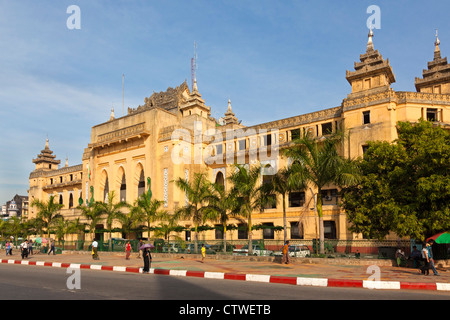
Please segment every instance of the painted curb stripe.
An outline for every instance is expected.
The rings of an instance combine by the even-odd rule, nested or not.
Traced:
[[[379,289],[396,290],[401,289],[424,290],[429,290],[450,291],[450,283],[432,283],[385,281],[355,280],[318,278],[293,277],[285,276],[277,276],[253,274],[243,274],[199,271],[159,269],[158,269],[151,268],[150,273],[154,274],[187,277],[195,277],[213,279],[237,280],[244,281],[287,284],[303,286],[340,287],[357,287],[371,289]],[[5,259],[1,259],[0,263],[42,266],[98,270],[125,272],[142,273],[144,268],[117,266],[87,265],[72,263],[49,262]]]
[[[363,280],[363,286],[364,288],[373,289],[401,289],[401,285],[400,282],[396,281],[379,281]]]
[[[363,287],[363,281],[361,280],[351,280],[333,279],[328,279],[328,287]]]

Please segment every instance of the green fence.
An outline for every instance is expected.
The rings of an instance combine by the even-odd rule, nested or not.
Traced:
[[[324,253],[320,255],[319,251],[320,243],[315,239],[304,240],[302,239],[291,239],[290,244],[291,248],[300,251],[295,253],[296,256],[304,256],[338,258],[346,257],[351,258],[368,258],[391,259],[395,258],[395,253],[398,248],[402,249],[408,257],[410,253],[414,241],[407,240],[400,241],[394,240],[386,240],[382,241],[374,240],[324,240]],[[217,254],[244,255],[248,255],[248,240],[227,240],[225,245],[223,240],[199,240],[197,244],[197,250],[196,250],[194,241],[169,241],[162,239],[157,239],[142,242],[153,244],[152,252],[163,253],[179,253],[186,254],[201,253],[201,247],[204,243],[207,255]],[[263,239],[253,241],[252,246],[253,255],[270,256],[280,255],[284,244],[282,240]],[[110,241],[98,241],[98,250],[101,252],[125,252],[127,242],[129,242],[133,252],[137,252],[141,244],[139,240],[117,239],[113,239]],[[68,251],[90,251],[92,248],[92,241],[55,241],[56,253],[61,253],[63,250]],[[450,249],[449,245],[433,245],[434,259],[450,259]],[[34,252],[48,252],[48,243],[40,244],[34,243],[33,248]],[[15,251],[19,250],[22,240],[11,242]],[[0,241],[0,248],[4,250],[6,241]]]

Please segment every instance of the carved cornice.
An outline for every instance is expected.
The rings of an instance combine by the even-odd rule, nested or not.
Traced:
[[[432,104],[439,104],[450,105],[450,94],[421,93],[423,92],[408,92],[400,91],[396,92],[391,89],[386,91],[361,97],[355,98],[348,98],[343,100],[343,111],[347,111],[351,110],[384,103],[390,102],[394,102],[397,104],[411,103]]]
[[[66,167],[55,170],[45,170],[47,171],[42,170],[34,171],[30,173],[30,179],[34,178],[43,177],[47,177],[58,176],[71,173],[74,172],[81,172],[83,168],[83,164],[79,164],[74,166]]]
[[[124,140],[126,141],[135,138],[140,138],[151,134],[145,130],[145,123],[140,123],[135,125],[134,125],[117,130],[112,131],[104,134],[99,135],[96,142],[92,144],[89,144],[89,147],[94,148],[102,147],[105,145],[109,145],[115,143],[119,143]]]

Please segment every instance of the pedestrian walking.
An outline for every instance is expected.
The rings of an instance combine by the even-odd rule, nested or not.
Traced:
[[[28,253],[29,255],[33,255],[33,241],[30,239],[28,243]]]
[[[395,254],[395,255],[397,262],[397,267],[400,267],[404,265],[406,259],[404,251],[400,248],[398,248]]]
[[[99,260],[98,251],[98,242],[94,239],[92,243],[92,256],[94,260]]]
[[[143,251],[143,256],[144,264],[143,273],[149,273],[151,262],[152,259],[151,254],[148,248],[144,248]]]
[[[416,268],[420,268],[421,266],[421,257],[422,259],[421,252],[416,248],[418,247],[414,245],[413,247],[413,251],[411,253],[410,257],[413,261],[413,267]]]
[[[282,249],[282,263],[289,264],[290,261],[289,256],[289,241],[288,239]]]
[[[126,260],[130,260],[129,259],[131,252],[131,246],[129,240],[126,245],[125,252],[126,250]]]
[[[50,249],[48,253],[49,256],[52,251],[54,256],[55,254],[55,247],[54,240],[52,240],[51,243]]]
[[[202,244],[201,252],[202,256],[202,261],[203,263],[206,255],[206,249],[204,244]]]
[[[28,240],[24,240],[26,241],[24,242],[20,245],[21,251],[21,255],[22,259],[27,258],[28,256]]]
[[[427,250],[429,259],[429,264],[435,276],[437,276],[439,275],[435,267],[433,256],[432,249],[432,243],[428,242],[426,245]]]
[[[10,254],[11,255],[12,255],[12,251],[10,242],[8,241],[7,240],[5,247],[6,251],[6,255]]]
[[[426,245],[425,243],[421,252],[422,253],[422,257],[424,264],[421,269],[421,273],[425,275],[429,275],[429,269],[430,265],[429,260],[428,251],[426,247]]]

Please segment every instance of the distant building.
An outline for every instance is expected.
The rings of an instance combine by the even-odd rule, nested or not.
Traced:
[[[20,218],[27,218],[28,216],[28,211],[29,207],[28,200],[28,196],[21,196],[17,194],[16,194],[11,201],[7,201],[6,205],[2,207],[2,216],[5,218],[17,217]]]

